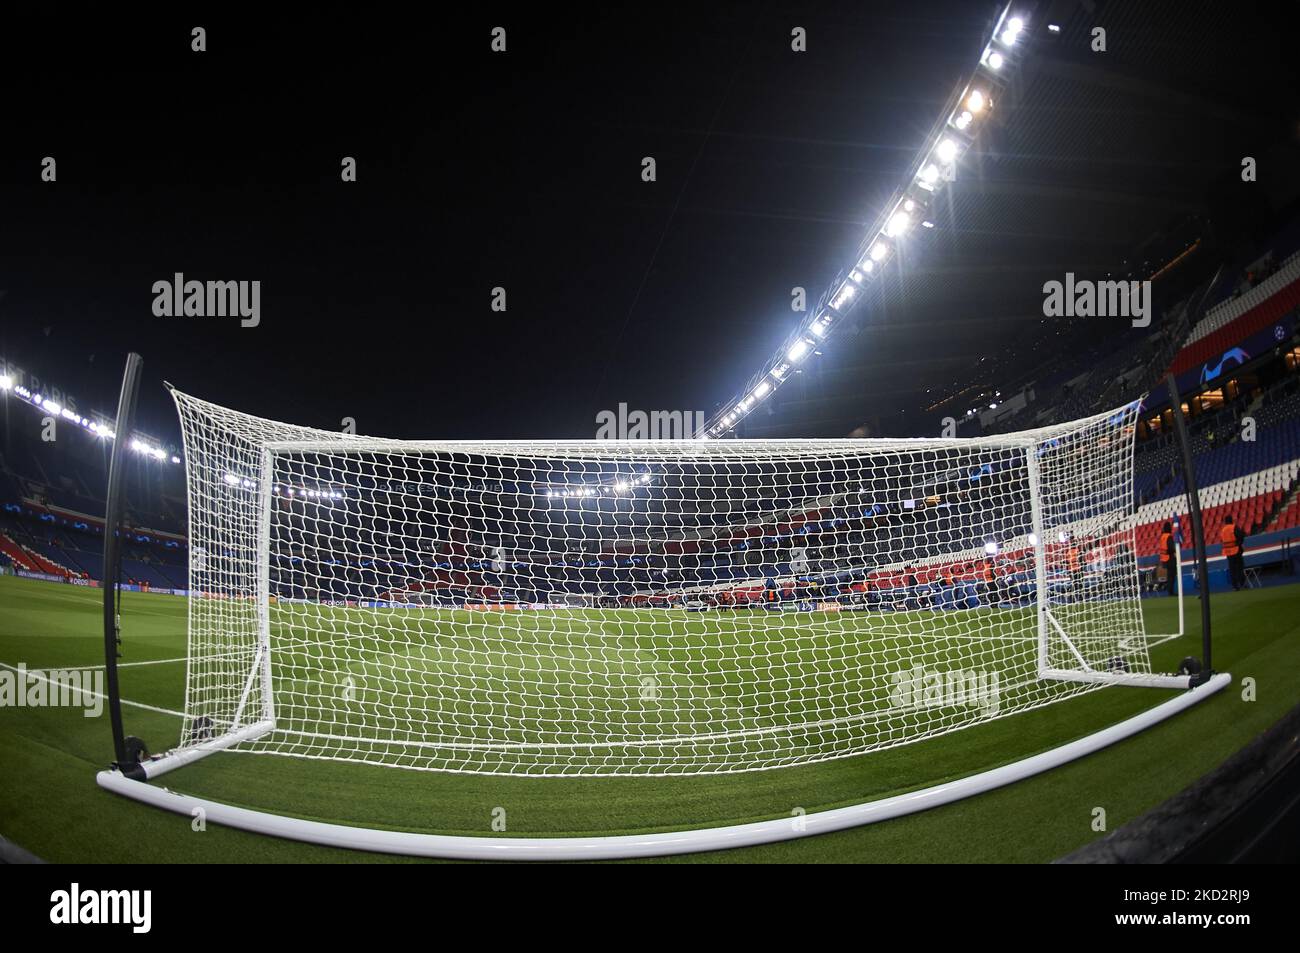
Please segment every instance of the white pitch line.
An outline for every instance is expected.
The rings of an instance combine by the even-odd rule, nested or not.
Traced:
[[[118,662],[117,667],[122,668],[166,664],[171,664],[188,661],[185,656],[176,658],[130,662]],[[59,671],[84,671],[101,670],[105,668],[105,664],[101,664],[72,667],[59,667]]]
[[[121,698],[121,704],[158,713],[184,718],[185,714],[182,712]],[[17,673],[22,672],[28,677],[35,678],[57,687],[61,684],[42,674],[41,670],[21,669],[0,661],[0,667]],[[107,699],[107,694],[87,688],[82,688],[78,690],[84,694]],[[64,669],[61,671],[73,671],[86,669]]]

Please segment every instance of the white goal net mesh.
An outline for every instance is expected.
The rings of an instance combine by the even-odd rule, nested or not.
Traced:
[[[677,774],[755,770],[839,758],[919,740],[1057,701],[1150,668],[1138,595],[1133,539],[1132,458],[1136,406],[1038,431],[982,439],[560,442],[414,442],[345,435],[258,419],[174,392],[184,427],[190,522],[189,655],[182,748],[260,722],[274,727],[240,749],[428,770],[539,775]]]

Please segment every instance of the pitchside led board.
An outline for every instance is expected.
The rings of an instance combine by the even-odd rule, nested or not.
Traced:
[[[1177,386],[1181,392],[1193,392],[1203,386],[1229,376],[1233,370],[1289,340],[1296,330],[1296,314],[1290,314],[1269,323],[1244,339],[1223,350],[1216,350],[1205,360],[1192,362],[1189,366],[1177,373]]]

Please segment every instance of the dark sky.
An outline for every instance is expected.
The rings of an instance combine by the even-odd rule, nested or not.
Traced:
[[[862,224],[911,157],[898,140],[920,141],[956,77],[969,66],[993,4],[834,5],[696,4],[672,7],[607,4],[531,16],[502,10],[387,23],[248,24],[208,17],[209,53],[188,52],[190,19],[69,32],[48,21],[5,32],[8,67],[0,233],[0,353],[108,409],[127,349],[146,358],[141,427],[160,434],[170,427],[160,381],[253,413],[332,428],[351,415],[362,432],[409,437],[589,437],[602,408],[709,410],[730,394],[798,321],[789,308],[789,287],[804,284],[815,298],[860,237]],[[261,279],[263,324],[244,330],[232,318],[154,318],[150,285],[179,271],[194,279]],[[806,25],[816,55],[789,53],[789,30]],[[489,51],[489,31],[498,22],[509,30],[506,55]],[[490,290],[499,284],[509,292],[507,313],[489,311]],[[358,158],[359,182],[338,181],[344,155]],[[44,155],[58,159],[58,183],[38,181]],[[640,182],[640,159],[657,158],[659,182]]]
[[[799,321],[789,308],[790,287],[803,284],[814,300],[860,241],[864,226],[902,177],[955,81],[971,68],[1000,4],[967,2],[623,5],[445,10],[428,17],[361,20],[354,13],[244,23],[218,14],[101,22],[15,21],[0,32],[7,94],[0,173],[0,353],[102,409],[111,411],[126,350],[145,356],[140,428],[168,438],[177,430],[160,381],[244,411],[334,430],[349,416],[363,433],[413,438],[591,437],[597,411],[617,407],[711,411],[734,392]],[[177,272],[196,279],[262,281],[262,326],[243,330],[234,318],[154,317],[151,285]],[[809,29],[810,53],[791,54],[788,35],[795,24]],[[508,53],[491,53],[489,32],[497,24],[508,29]],[[189,29],[207,26],[209,52],[189,52]],[[357,158],[359,182],[339,182],[341,157]],[[39,181],[39,161],[57,158],[58,183]],[[508,290],[508,312],[489,310],[492,287]],[[658,182],[640,181],[640,160],[657,159]]]

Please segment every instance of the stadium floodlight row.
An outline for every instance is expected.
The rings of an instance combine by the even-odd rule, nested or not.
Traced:
[[[39,411],[82,427],[85,431],[105,440],[114,440],[116,436],[115,428],[106,421],[93,419],[82,415],[68,407],[61,406],[55,399],[34,391],[14,380],[10,374],[0,374],[0,393],[10,394]],[[169,460],[173,465],[181,462],[179,457],[134,435],[130,442],[130,448],[135,452],[159,461]]]
[[[946,104],[937,123],[913,163],[905,185],[892,196],[860,245],[852,265],[836,277],[811,313],[811,319],[797,329],[757,375],[750,379],[741,393],[730,400],[710,419],[701,436],[717,438],[728,434],[762,402],[771,396],[830,336],[859,303],[869,285],[896,256],[915,227],[934,228],[928,214],[947,183],[954,181],[961,159],[974,145],[976,137],[1007,89],[1008,78],[1027,28],[1025,15],[1014,12],[1015,1],[1005,6],[983,48],[976,68],[967,80],[959,84]]]
[[[338,434],[254,417],[173,390],[184,438],[190,524],[188,661],[183,725],[176,748],[143,761],[122,735],[116,679],[112,560],[106,557],[105,632],[117,765],[99,775],[100,785],[140,801],[265,833],[369,850],[461,857],[556,859],[686,852],[803,836],[920,810],[1028,776],[1113,742],[1195,703],[1227,684],[1227,675],[1153,673],[1139,600],[1131,481],[1138,403],[1064,425],[979,439],[712,441],[421,442]],[[549,777],[686,775],[760,771],[868,754],[986,723],[1117,684],[1182,690],[1182,694],[1128,721],[1034,758],[904,797],[783,821],[659,835],[581,839],[448,837],[321,824],[220,805],[152,787],[148,781],[218,751],[240,751],[426,771]],[[906,593],[912,568],[980,551],[989,538],[1028,567],[1025,587],[953,583],[925,606],[903,597],[865,605],[844,584],[785,599],[770,584],[744,603],[702,604],[683,595],[718,577],[719,542],[740,536],[746,544],[736,578],[810,560]],[[555,485],[594,485],[629,472],[654,474],[640,494],[556,497]],[[773,513],[835,512],[799,541],[764,529]],[[598,554],[645,555],[672,569],[648,584],[630,558],[588,566]],[[340,487],[340,496],[317,501],[275,493],[277,484]],[[107,526],[113,526],[121,458],[115,451]],[[121,405],[129,420],[135,371],[129,368]],[[452,555],[451,568],[429,568],[430,550]],[[555,592],[557,557],[567,572]]]

